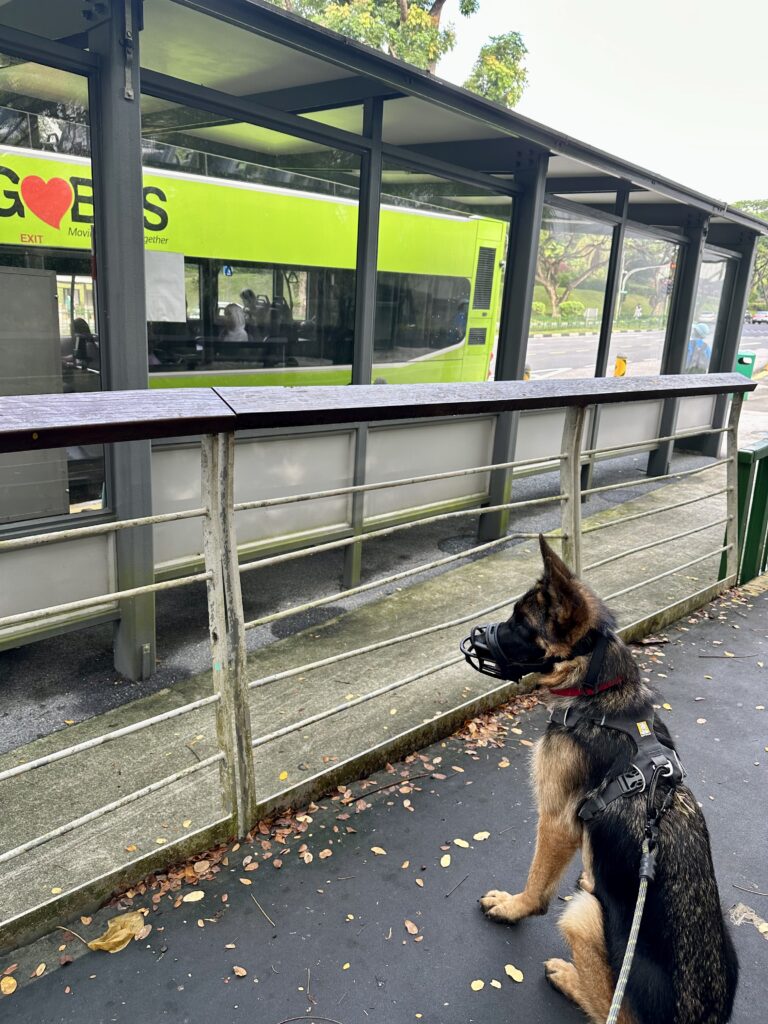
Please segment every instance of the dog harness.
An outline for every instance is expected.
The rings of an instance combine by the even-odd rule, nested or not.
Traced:
[[[581,722],[586,721],[597,726],[613,729],[628,735],[635,747],[636,753],[628,770],[618,775],[608,774],[599,786],[583,800],[578,810],[578,817],[583,821],[591,821],[602,813],[610,803],[621,797],[645,791],[660,778],[667,778],[672,789],[684,779],[686,773],[675,751],[663,745],[654,732],[655,711],[651,703],[645,704],[635,716],[599,715],[591,709],[588,703],[578,707],[568,706],[551,708],[549,722],[566,729],[573,729]],[[584,681],[580,688],[552,689],[550,693],[564,697],[588,697],[621,683],[620,677],[601,683],[596,683],[610,635],[603,632],[596,643]]]
[[[686,773],[675,751],[664,746],[655,734],[653,727],[655,712],[650,703],[641,709],[638,717],[598,715],[588,707],[553,708],[550,714],[550,722],[566,729],[573,729],[581,722],[586,721],[598,726],[617,730],[629,736],[636,748],[636,753],[628,770],[616,776],[607,775],[603,782],[579,805],[578,816],[583,822],[591,821],[602,813],[610,803],[621,797],[645,791],[656,776],[667,778],[672,788],[682,781]]]

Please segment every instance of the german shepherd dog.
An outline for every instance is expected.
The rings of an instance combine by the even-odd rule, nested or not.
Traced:
[[[532,774],[539,815],[535,852],[524,890],[516,895],[491,889],[480,902],[487,917],[511,925],[529,916],[544,914],[573,855],[580,847],[583,867],[578,890],[560,918],[559,927],[571,950],[572,961],[554,958],[545,963],[545,976],[553,986],[583,1009],[594,1024],[605,1024],[627,943],[638,891],[641,849],[645,832],[647,793],[635,793],[617,798],[589,822],[578,818],[580,803],[611,773],[629,771],[634,751],[629,735],[593,722],[602,715],[639,717],[652,698],[626,645],[614,634],[615,620],[602,602],[540,537],[544,575],[516,604],[506,625],[504,654],[517,663],[550,661],[537,683],[546,690],[581,689],[590,663],[589,647],[601,633],[608,637],[598,683],[609,685],[591,695],[566,696],[546,695],[550,707],[583,707],[586,701],[595,714],[570,729],[551,723],[533,751]],[[642,924],[619,1019],[620,1024],[724,1024],[730,1019],[738,977],[738,960],[723,919],[705,820],[689,788],[678,784],[660,824],[655,881],[650,882]],[[671,751],[675,749],[667,728],[657,719],[653,726],[658,740]],[[662,779],[658,786],[657,807],[670,791]]]

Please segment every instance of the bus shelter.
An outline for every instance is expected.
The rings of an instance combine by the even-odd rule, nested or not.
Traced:
[[[208,386],[426,383],[540,377],[728,371],[734,367],[750,284],[755,243],[766,225],[720,202],[549,129],[457,87],[255,0],[0,0],[0,387],[4,395]],[[187,447],[183,442],[80,447],[0,456],[0,536],[11,537],[78,524],[147,515],[188,497]],[[40,603],[40,590],[60,596],[138,586],[186,567],[200,555],[194,544],[145,528],[61,546],[57,563],[10,560],[0,617]],[[154,661],[154,603],[151,595],[30,630],[0,631],[0,646],[10,646],[92,622],[116,621],[116,667],[133,679],[148,674]],[[662,398],[639,408],[629,429],[664,438],[681,427],[722,427],[727,395],[689,401]],[[366,454],[387,447],[362,426],[351,435],[302,434],[306,460],[325,479],[336,457],[356,484],[366,480]],[[501,463],[542,432],[509,417],[489,435],[478,426],[478,440]],[[258,437],[241,451],[240,464],[267,478],[298,440],[286,433],[266,470]],[[672,455],[670,441],[653,447],[647,471],[665,473]],[[559,366],[548,334],[579,350],[577,365]],[[330,521],[296,523],[292,543],[335,525]],[[624,334],[645,332],[641,356],[625,360]],[[713,455],[714,434],[687,441]],[[569,295],[556,285],[565,270],[574,285]],[[264,551],[266,540],[254,534],[249,553]],[[594,414],[588,428],[597,440],[601,418]]]

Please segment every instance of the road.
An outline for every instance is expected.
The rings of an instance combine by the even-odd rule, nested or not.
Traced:
[[[578,335],[559,335],[548,337],[530,337],[526,362],[531,368],[532,379],[585,377],[593,375],[599,335],[594,333]],[[621,354],[627,357],[627,375],[658,373],[658,363],[664,340],[664,331],[632,331],[618,334],[614,337],[609,360],[609,373],[613,368],[616,354]],[[740,347],[756,351],[758,355],[757,370],[768,361],[768,326],[744,324]]]

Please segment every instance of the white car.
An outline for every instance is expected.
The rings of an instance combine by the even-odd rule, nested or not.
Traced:
[[[768,324],[768,310],[763,310],[761,311],[757,311],[752,314],[751,319],[751,324]]]

